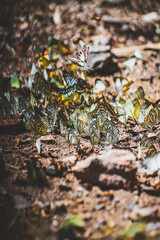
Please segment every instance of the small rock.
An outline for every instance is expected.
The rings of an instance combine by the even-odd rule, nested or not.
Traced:
[[[70,163],[74,164],[76,159],[76,158],[73,154],[72,156],[68,156],[61,159],[63,162]]]
[[[125,184],[127,179],[131,181],[135,179],[135,174],[137,170],[137,164],[135,155],[129,151],[126,150],[112,149],[111,150],[104,152],[104,154],[93,155],[82,161],[77,162],[77,163],[72,169],[76,176],[86,182],[90,182],[94,184],[106,187],[111,186],[117,187],[121,187]]]

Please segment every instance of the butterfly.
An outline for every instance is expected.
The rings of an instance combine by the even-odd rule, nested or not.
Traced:
[[[75,57],[69,56],[68,55],[69,60],[70,60],[74,63],[80,66],[82,69],[88,71],[93,69],[91,67],[87,65],[87,61],[88,55],[90,51],[90,47],[88,44],[85,48],[78,52],[76,52]]]
[[[151,145],[149,149],[146,154],[146,157],[149,157],[154,156],[157,152],[157,151],[154,145]]]
[[[96,121],[94,121],[84,127],[84,132],[89,136],[90,136],[95,133],[96,130],[98,134],[99,130],[98,128],[97,130],[97,126]]]
[[[116,76],[115,79],[115,87],[116,91],[119,96],[122,96],[123,94],[124,93],[129,89],[133,82],[134,81],[130,81],[126,78],[122,76]]]
[[[144,148],[151,148],[151,147],[153,144],[152,139],[147,137],[148,136],[144,134],[142,138],[141,139],[140,146]]]
[[[92,122],[88,125],[84,127],[84,131],[89,137],[90,135],[90,140],[92,144],[93,145],[98,144],[100,140],[100,131],[97,127],[96,121],[94,121]]]
[[[50,59],[48,50],[45,48],[44,47],[42,55],[39,59],[39,65],[40,67],[45,69],[46,68],[48,67],[50,63]]]
[[[68,132],[67,127],[63,124],[61,120],[59,122],[60,130],[60,134],[61,132],[62,136],[66,137]]]
[[[77,128],[79,133],[81,134],[82,133],[84,128],[86,125],[86,123],[80,119],[77,119]]]
[[[107,90],[106,86],[102,80],[98,78],[95,79],[95,84],[92,90],[94,94],[98,95],[103,93]]]
[[[108,131],[115,135],[118,135],[119,131],[119,130],[115,124],[111,121],[110,120],[107,124],[107,125],[106,129],[108,133]]]
[[[145,115],[144,122],[150,125],[155,125],[157,121],[157,116],[156,112],[154,108],[152,108],[146,116]]]
[[[78,87],[77,88],[77,92],[83,92],[83,90],[87,87],[86,82],[86,81],[81,78],[77,78],[65,71],[63,71],[63,77],[69,89],[70,88],[74,86]]]
[[[117,136],[119,132],[119,130],[115,124],[111,121],[109,121],[106,126],[106,141],[111,143],[115,143],[119,141],[118,136]]]
[[[92,134],[90,137],[91,144],[94,145],[98,144],[100,140],[100,132],[98,131],[97,133],[96,131],[93,133]]]
[[[135,96],[139,99],[144,99],[145,94],[143,89],[141,85],[140,87],[138,87],[135,93]]]
[[[100,111],[98,111],[96,115],[97,125],[97,126],[100,130],[106,120],[108,120],[107,115],[104,113]]]
[[[106,139],[105,137],[106,142],[113,143],[115,143],[119,141],[118,137],[116,137],[118,136],[114,134],[109,131],[107,132],[106,133]]]
[[[77,78],[65,71],[63,71],[63,77],[68,87],[73,87],[71,86],[77,85],[78,81],[78,78]]]
[[[68,141],[69,145],[75,145],[79,146],[80,144],[80,140],[79,136],[75,130],[74,129],[70,129],[68,135]]]

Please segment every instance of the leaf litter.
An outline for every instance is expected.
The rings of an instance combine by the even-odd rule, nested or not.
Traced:
[[[100,18],[105,13],[105,4],[102,0],[96,5],[88,1],[84,4],[69,1],[64,7],[63,0],[58,7],[56,3],[39,3],[39,10],[31,5],[31,13],[27,16],[23,8],[25,2],[17,6],[21,12],[21,16],[14,15],[12,23],[13,35],[9,32],[3,35],[2,47],[4,60],[0,59],[1,68],[0,83],[1,88],[0,125],[1,133],[0,161],[2,172],[0,179],[1,219],[4,237],[14,238],[37,237],[44,239],[105,239],[134,239],[140,236],[144,239],[158,238],[160,230],[159,225],[159,193],[160,185],[158,160],[159,144],[159,110],[159,49],[158,45],[159,39],[158,30],[152,27],[153,23],[149,23],[143,32],[144,36],[139,34],[139,26],[135,21],[133,27],[124,7],[120,13],[117,6],[106,1],[108,6],[107,11],[115,18],[113,22],[107,16]],[[76,52],[86,54],[80,41],[92,45],[86,64],[86,58],[79,57],[80,65],[90,66],[92,71],[87,72],[75,64],[68,61],[67,57]],[[122,20],[122,29],[116,26],[116,16],[127,19],[124,24]],[[139,44],[138,48],[124,55],[126,45],[131,46]],[[97,43],[98,36],[106,35],[105,47],[102,47],[100,41]],[[149,41],[147,37],[151,32],[153,42],[150,48],[146,51]],[[135,20],[137,13],[128,9]],[[43,14],[42,10],[45,4],[47,11]],[[140,16],[144,13],[140,6],[139,11]],[[156,2],[151,6],[156,10]],[[69,10],[71,14],[66,18],[66,14]],[[88,22],[89,8],[91,17]],[[20,21],[15,24],[16,18]],[[144,23],[146,18],[141,18]],[[132,36],[138,36],[136,40]],[[133,10],[136,5],[132,4]],[[2,24],[2,33],[4,29]]]

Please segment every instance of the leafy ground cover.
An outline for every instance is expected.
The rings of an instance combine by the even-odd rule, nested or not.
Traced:
[[[159,199],[160,179],[159,175],[160,163],[159,147],[160,141],[160,63],[159,59],[160,49],[160,16],[158,11],[160,4],[156,1],[139,2],[122,0],[116,1],[36,1],[11,1],[3,2],[5,15],[1,14],[1,19],[0,90],[0,218],[0,230],[2,239],[154,239],[160,239],[160,220]]]

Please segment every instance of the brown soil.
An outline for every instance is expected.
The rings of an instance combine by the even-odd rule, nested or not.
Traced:
[[[105,148],[109,145],[102,139],[98,145],[92,146],[89,139],[81,136],[80,147],[69,146],[65,138],[58,134],[51,132],[49,140],[41,141],[41,153],[37,154],[36,140],[39,136],[27,131],[19,123],[11,127],[1,126],[0,145],[0,229],[1,239],[50,239],[54,240],[71,239],[160,239],[160,206],[159,189],[158,184],[150,190],[143,189],[138,180],[121,188],[101,188],[90,183],[79,180],[72,171],[72,167],[76,162],[81,161]],[[1,7],[0,14],[0,46],[2,50],[0,54],[0,70],[2,75],[6,80],[6,86],[12,74],[16,71],[22,84],[31,67],[31,63],[35,61],[32,52],[32,45],[38,41],[45,47],[46,42],[44,39],[50,35],[56,39],[62,40],[65,44],[70,46],[72,54],[76,51],[75,46],[79,46],[77,42],[81,39],[86,43],[109,45],[113,48],[123,48],[131,46],[140,46],[150,42],[155,43],[160,42],[160,33],[156,33],[156,28],[152,21],[147,23],[142,21],[142,16],[151,12],[158,12],[160,5],[157,1],[139,1],[138,5],[135,1],[63,1],[9,1],[3,1],[3,15]],[[150,99],[154,102],[160,98],[160,48],[159,49],[142,50],[144,61],[137,61],[133,71],[127,71],[121,62],[129,56],[117,59],[119,68],[123,76],[134,83],[124,95],[124,99],[131,97],[138,87],[143,86],[145,96],[149,95]],[[129,149],[137,158],[139,142],[135,140],[130,132],[126,133],[119,136],[119,142],[111,146],[115,149]],[[68,232],[61,229],[65,216],[69,213],[73,215],[79,215],[84,222],[84,226],[81,228],[71,227]],[[106,75],[98,73],[88,75],[88,82],[98,77],[109,83],[108,94],[114,96],[116,92],[114,78],[116,72]],[[37,164],[38,174],[43,174],[37,184],[30,175],[33,160]],[[6,50],[6,42],[16,50],[16,56],[11,56]],[[55,168],[55,175],[47,174],[48,166],[52,164]],[[57,25],[53,20],[56,9],[59,13],[60,19]],[[133,120],[132,125],[128,125],[128,129],[136,129],[137,125]],[[115,19],[115,21],[105,20],[105,16]],[[154,133],[159,127],[159,123],[155,126]],[[152,186],[152,175],[148,185]],[[156,149],[159,153],[159,141]],[[145,156],[145,152],[142,152],[142,160]],[[148,133],[152,128],[147,128]],[[146,213],[141,213],[143,208]],[[121,19],[119,23],[116,19]],[[127,233],[126,226],[129,229]]]

